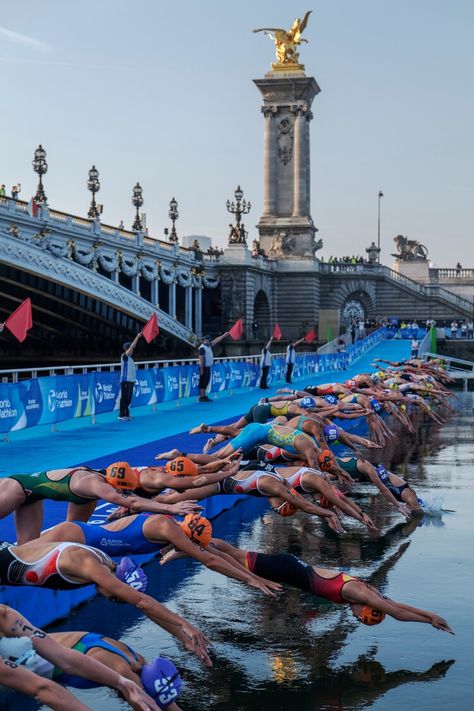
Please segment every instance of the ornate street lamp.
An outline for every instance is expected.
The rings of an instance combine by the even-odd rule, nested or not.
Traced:
[[[234,243],[246,243],[246,233],[243,225],[241,225],[241,218],[243,214],[248,214],[251,208],[251,203],[243,199],[243,192],[239,184],[234,193],[235,199],[235,204],[234,201],[227,200],[226,205],[228,212],[235,215],[236,223],[237,224],[229,226],[231,227],[229,238],[229,242]]]
[[[100,214],[99,210],[98,210],[95,198],[95,194],[100,190],[99,173],[94,164],[90,170],[89,170],[87,186],[89,191],[92,193],[92,199],[90,207],[88,213],[88,217],[94,219],[99,218]]]
[[[39,175],[39,181],[36,193],[33,200],[40,204],[47,204],[47,199],[42,182],[42,176],[47,172],[48,166],[46,160],[46,152],[40,144],[35,151],[32,163],[34,171]]]
[[[138,182],[133,188],[132,203],[136,209],[136,213],[135,220],[132,227],[133,230],[138,232],[143,230],[143,226],[140,218],[139,209],[143,204],[143,192],[142,188]]]
[[[175,226],[175,222],[179,217],[178,207],[178,203],[173,196],[169,204],[169,217],[172,222],[172,228],[171,233],[169,236],[169,241],[174,243],[178,243],[178,237]]]

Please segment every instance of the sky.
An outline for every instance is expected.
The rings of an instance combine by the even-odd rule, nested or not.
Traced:
[[[267,26],[289,28],[296,16],[313,9],[305,35],[310,43],[301,47],[300,59],[322,89],[314,101],[311,128],[311,212],[325,246],[318,256],[360,253],[377,237],[377,206],[379,189],[384,193],[381,203],[382,262],[392,264],[393,238],[399,233],[427,245],[430,259],[439,266],[474,267],[474,91],[474,2],[467,0],[327,0],[300,5],[276,0],[230,2],[226,0],[133,0],[25,0],[3,4],[0,20],[0,65],[2,93],[0,120],[0,184],[22,183],[22,199],[29,199],[37,186],[31,163],[37,144],[45,146],[49,168],[44,180],[50,207],[85,216],[91,199],[86,187],[88,170],[94,163],[100,172],[101,190],[96,199],[104,205],[103,222],[130,226],[133,220],[132,189],[138,180],[142,186],[150,235],[160,237],[169,225],[168,204],[173,195],[179,202],[178,234],[208,234],[217,245],[226,245],[229,218],[225,204],[240,183],[253,208],[246,220],[250,241],[258,236],[255,228],[263,207],[263,123],[260,94],[251,80],[263,77],[275,57],[271,39],[250,30]]]

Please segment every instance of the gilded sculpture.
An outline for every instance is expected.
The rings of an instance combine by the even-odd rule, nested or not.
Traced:
[[[271,65],[274,70],[281,70],[304,69],[304,66],[299,64],[299,55],[296,47],[307,40],[300,37],[307,25],[311,11],[307,11],[302,20],[297,17],[288,32],[281,28],[261,28],[253,30],[253,32],[263,32],[269,36],[273,41],[275,45],[276,55],[278,62]]]

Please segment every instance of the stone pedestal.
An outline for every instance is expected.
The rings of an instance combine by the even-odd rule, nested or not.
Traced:
[[[225,249],[222,258],[222,262],[234,265],[239,265],[252,264],[253,260],[250,251],[245,243],[237,243],[235,244],[229,244]]]
[[[314,256],[316,228],[311,217],[310,204],[310,146],[309,123],[313,116],[310,109],[314,98],[320,89],[314,78],[305,76],[304,71],[271,71],[266,74],[264,79],[253,80],[263,96],[264,136],[264,196],[263,213],[257,226],[261,245],[269,257],[284,258],[295,256],[308,258]]]
[[[429,261],[424,259],[410,260],[403,260],[395,259],[393,263],[393,270],[404,276],[405,276],[421,284],[429,283],[430,279],[429,272]]]

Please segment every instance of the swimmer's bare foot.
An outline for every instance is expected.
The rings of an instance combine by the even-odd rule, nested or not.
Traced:
[[[167,460],[171,460],[182,455],[182,454],[179,450],[175,448],[167,452],[160,453],[155,456],[155,459],[158,460],[164,459]]]
[[[203,453],[206,454],[215,446],[215,437],[208,439],[203,448]]]
[[[206,433],[210,432],[208,427],[205,423],[201,423],[199,426],[192,428],[189,432],[190,435],[197,434]]]

